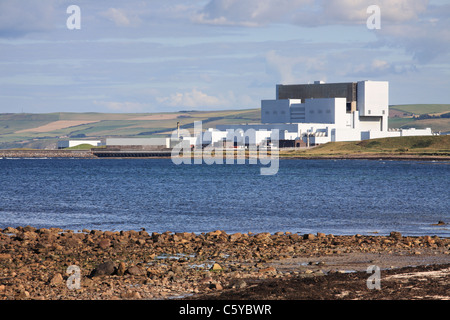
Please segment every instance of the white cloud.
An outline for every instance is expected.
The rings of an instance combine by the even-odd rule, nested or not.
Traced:
[[[367,8],[372,5],[376,5],[380,7],[381,19],[385,22],[403,22],[418,19],[419,15],[425,12],[427,8],[429,0],[329,0],[323,1],[319,1],[321,7],[318,13],[322,24],[365,24],[368,17]]]
[[[113,22],[116,26],[123,27],[133,26],[135,25],[140,21],[138,17],[134,14],[129,13],[122,9],[113,8],[109,8],[109,9],[101,13],[101,15],[105,17],[109,20]]]
[[[269,24],[273,22],[282,21],[287,16],[300,7],[313,3],[313,0],[248,0],[244,1],[240,0],[210,0],[202,9],[193,16],[193,21],[197,23],[220,25],[230,25],[252,27],[260,26]]]
[[[365,24],[368,17],[367,8],[371,5],[376,5],[380,7],[383,20],[391,22],[401,22],[419,19],[419,15],[426,11],[429,0],[245,0],[210,0],[203,8],[194,15],[192,20],[197,23],[220,25],[230,25],[250,27],[261,26],[273,23],[291,23],[303,26],[311,26],[341,24],[345,25],[352,24]]]
[[[148,105],[142,103],[125,101],[127,102],[107,101],[94,101],[94,104],[97,105],[103,106],[109,109],[109,110],[121,112],[138,112],[145,111],[148,107]]]
[[[204,107],[218,107],[225,106],[228,102],[226,99],[213,96],[207,94],[201,91],[194,88],[191,92],[187,92],[181,93],[178,92],[168,97],[157,98],[157,101],[166,105],[173,107],[187,107],[191,108]]]

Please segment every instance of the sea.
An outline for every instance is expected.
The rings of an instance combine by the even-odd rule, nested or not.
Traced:
[[[222,230],[228,233],[290,232],[302,234],[319,232],[337,235],[387,235],[393,230],[409,236],[431,235],[450,237],[450,161],[328,160],[280,159],[278,173],[271,175],[260,175],[261,164],[174,164],[171,159],[70,159],[60,158],[38,159],[0,158],[0,228],[30,225],[37,228],[59,228],[77,231],[88,229],[119,231],[144,229],[149,232],[191,232],[198,233]],[[437,225],[440,220],[445,225]]]

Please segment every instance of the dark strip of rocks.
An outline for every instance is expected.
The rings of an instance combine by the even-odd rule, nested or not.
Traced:
[[[0,158],[96,158],[90,150],[0,150]]]

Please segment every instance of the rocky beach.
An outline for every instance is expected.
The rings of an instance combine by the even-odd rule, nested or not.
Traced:
[[[310,234],[295,234],[287,232],[267,233],[239,233],[229,234],[219,230],[199,234],[185,233],[137,231],[65,230],[54,228],[46,228],[22,227],[8,227],[0,231],[0,300],[131,300],[206,299],[327,299],[425,299],[442,300],[450,298],[450,239],[433,236],[408,237],[394,231],[388,236],[372,235],[357,235],[340,236],[322,233]],[[366,269],[371,266],[377,266],[381,271],[381,290],[370,290],[365,282],[370,276]]]

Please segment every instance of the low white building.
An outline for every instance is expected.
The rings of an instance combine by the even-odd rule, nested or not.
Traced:
[[[62,141],[58,141],[57,146],[58,149],[62,149],[66,148],[73,147],[84,144],[88,144],[93,146],[94,147],[103,145],[101,140],[64,140]]]
[[[171,139],[169,138],[107,138],[106,141],[106,145],[109,146],[146,146],[159,147],[170,148],[171,146]]]

